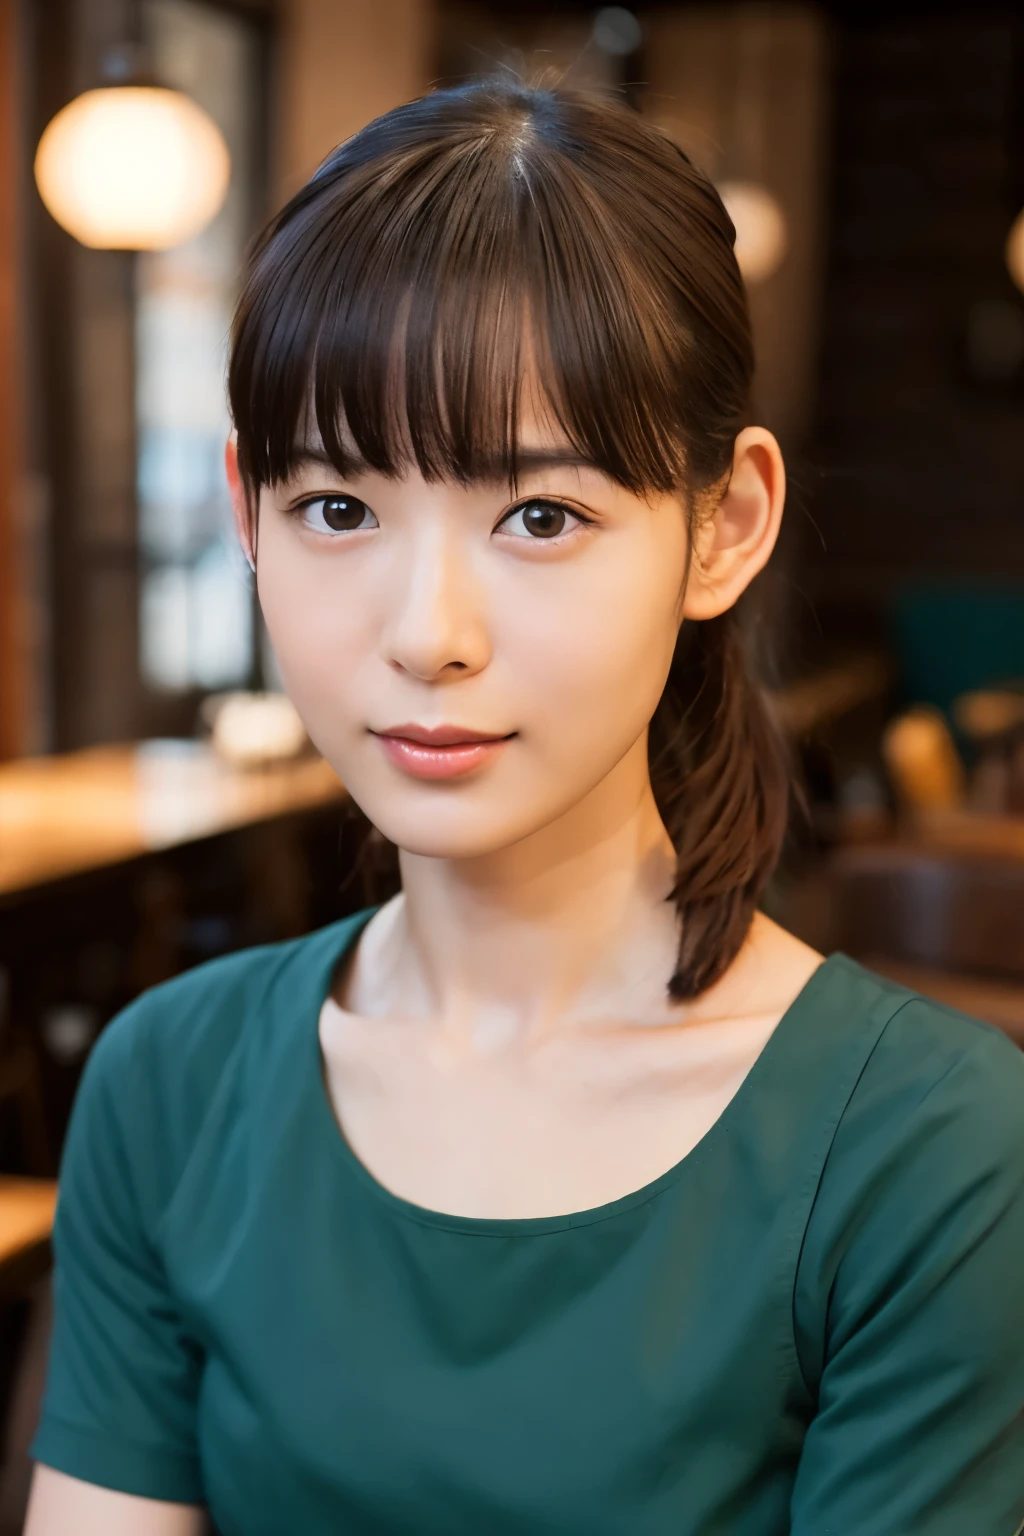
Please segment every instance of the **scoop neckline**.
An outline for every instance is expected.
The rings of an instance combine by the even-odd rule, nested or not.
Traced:
[[[476,1217],[443,1212],[408,1200],[392,1191],[375,1176],[352,1148],[330,1098],[320,1040],[320,1016],[330,997],[330,984],[334,975],[379,907],[371,907],[343,921],[346,930],[340,947],[331,949],[327,965],[320,970],[311,1021],[303,1020],[304,1031],[311,1023],[310,1049],[302,1051],[312,1081],[308,1084],[314,1103],[317,1132],[334,1148],[330,1154],[382,1204],[396,1215],[417,1225],[468,1235],[506,1237],[543,1235],[591,1226],[613,1218],[652,1201],[682,1178],[686,1171],[728,1134],[748,1099],[786,1045],[787,1040],[837,966],[856,964],[839,950],[825,956],[790,1003],[723,1111],[686,1154],[661,1174],[631,1192],[588,1209],[563,1214],[522,1218]]]

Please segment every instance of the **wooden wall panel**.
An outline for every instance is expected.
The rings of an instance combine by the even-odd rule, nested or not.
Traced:
[[[334,146],[380,114],[427,89],[433,53],[433,5],[429,0],[285,0],[279,10],[279,42],[280,132],[275,179],[279,201],[284,201],[305,181]]]
[[[798,3],[763,5],[739,4],[661,7],[643,12],[645,27],[643,112],[666,129],[714,181],[749,180],[767,188],[781,204],[788,226],[788,250],[774,275],[748,290],[757,352],[756,406],[760,418],[791,448],[801,446],[810,425],[815,384],[823,254],[828,76],[828,27],[819,7]]]
[[[1024,13],[994,7],[958,8],[927,20],[906,11],[851,7],[837,27],[831,240],[815,453],[814,517],[822,535],[808,576],[816,595],[864,622],[910,581],[930,579],[1024,582],[1024,347],[1024,299],[1009,280],[1003,253],[1007,230],[1024,201]],[[969,364],[970,337],[980,315],[1009,355],[1006,377],[981,378]]]
[[[18,379],[21,347],[18,329],[19,254],[18,192],[20,181],[18,162],[19,139],[17,75],[18,41],[16,0],[0,0],[0,758],[16,756],[22,749],[25,729],[26,695],[26,659],[21,527],[19,517],[19,488],[22,482],[22,453]]]

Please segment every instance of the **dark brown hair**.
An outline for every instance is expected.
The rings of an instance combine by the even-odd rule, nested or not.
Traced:
[[[250,499],[291,472],[304,426],[314,417],[324,446],[341,475],[358,459],[385,475],[415,464],[427,479],[516,478],[517,423],[526,368],[570,443],[598,468],[635,493],[682,490],[692,529],[727,481],[736,434],[747,418],[754,357],[745,294],[733,250],[734,228],[712,184],[668,138],[623,107],[564,89],[535,90],[501,78],[433,93],[387,114],[338,147],[264,231],[252,251],[233,327],[229,388],[242,474]],[[673,897],[681,917],[680,951],[668,992],[679,999],[697,996],[721,976],[738,952],[780,851],[787,822],[789,783],[785,754],[746,663],[738,620],[732,610],[718,619],[683,624],[666,688],[651,724],[649,755],[654,794],[679,858]]]

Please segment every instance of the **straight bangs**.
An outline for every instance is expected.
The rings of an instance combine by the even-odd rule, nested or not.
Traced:
[[[616,114],[603,104],[498,85],[424,98],[380,120],[340,147],[270,226],[253,254],[234,324],[229,389],[243,475],[251,491],[286,480],[316,437],[341,476],[366,468],[397,477],[415,466],[428,480],[515,482],[524,413],[562,435],[577,454],[635,493],[669,490],[724,473],[739,422],[727,418],[718,446],[703,425],[698,454],[687,441],[686,417],[723,420],[721,399],[737,395],[735,378],[722,390],[693,359],[702,332],[721,328],[689,303],[665,209],[672,190],[657,184],[688,172],[690,214],[731,254],[732,230],[716,196],[673,145],[645,125],[623,122],[620,140],[574,156],[571,115],[593,113],[605,140],[614,139]],[[646,178],[647,202],[638,195],[638,177]]]

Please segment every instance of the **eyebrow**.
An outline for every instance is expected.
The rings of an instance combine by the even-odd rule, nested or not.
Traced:
[[[519,473],[557,468],[599,468],[590,459],[570,448],[539,447],[522,449],[515,454],[515,468]],[[335,473],[340,473],[338,467],[324,449],[313,446],[303,446],[296,449],[292,456],[293,469],[311,466],[329,469]],[[369,466],[356,454],[352,454],[346,467],[347,473],[355,475],[368,470]],[[482,480],[504,481],[505,473],[496,471],[482,476]]]
[[[563,467],[596,468],[592,461],[581,454],[569,448],[538,448],[519,450],[515,455],[516,465],[521,468],[542,469]]]

